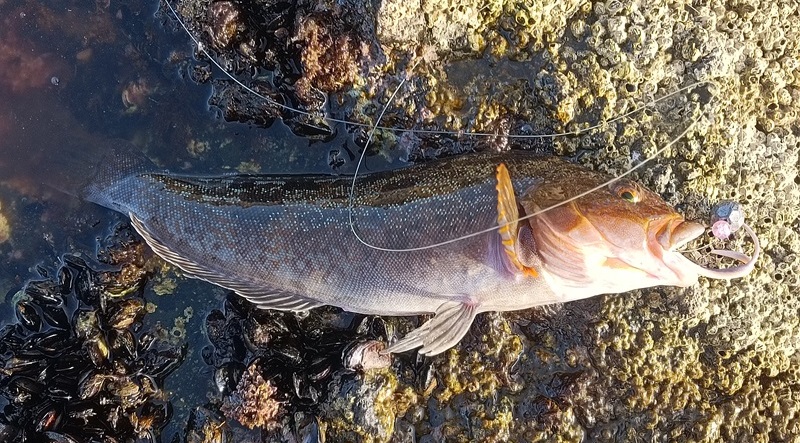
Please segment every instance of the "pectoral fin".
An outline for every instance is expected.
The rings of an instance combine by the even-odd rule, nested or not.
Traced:
[[[497,168],[496,176],[497,180],[498,203],[497,208],[498,213],[497,220],[499,227],[498,229],[504,249],[510,261],[514,266],[518,270],[524,275],[530,277],[537,277],[539,273],[533,268],[527,266],[521,262],[517,252],[518,235],[519,229],[518,223],[519,211],[513,187],[508,170],[505,164],[501,163]]]
[[[236,278],[190,259],[175,250],[157,238],[145,224],[144,222],[133,214],[129,213],[132,225],[154,252],[166,261],[178,267],[189,276],[203,280],[234,291],[256,305],[259,309],[271,309],[287,311],[303,311],[324,305],[316,301],[290,292],[277,290],[267,287],[261,284]]]
[[[419,353],[425,355],[435,355],[445,351],[459,342],[468,331],[477,313],[477,305],[456,301],[450,301],[442,304],[437,310],[434,317],[389,347],[385,353],[398,353],[421,347]]]

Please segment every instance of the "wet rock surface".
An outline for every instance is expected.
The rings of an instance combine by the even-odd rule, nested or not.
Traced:
[[[380,122],[389,127],[457,131],[449,135],[378,130],[367,155],[382,167],[478,149],[532,149],[569,156],[591,168],[619,174],[692,125],[687,137],[633,176],[694,219],[708,220],[713,203],[727,198],[739,202],[766,250],[753,275],[730,282],[705,280],[686,290],[657,288],[516,313],[482,314],[458,347],[430,360],[407,353],[387,361],[374,353],[373,343],[404,335],[425,318],[378,320],[322,307],[305,317],[255,310],[236,297],[205,285],[200,291],[216,294],[214,306],[194,306],[205,326],[186,329],[189,356],[201,354],[188,389],[207,390],[207,402],[188,403],[189,419],[178,423],[177,441],[789,441],[798,438],[798,300],[800,235],[798,136],[800,33],[797,5],[791,2],[660,2],[636,6],[628,2],[513,4],[492,1],[250,2],[198,0],[173,4],[191,31],[223,67],[264,97],[310,114],[295,113],[257,97],[218,72],[201,54],[193,61],[182,34],[174,51],[160,51],[150,15],[126,3],[55,21],[55,10],[25,2],[6,8],[0,48],[0,67],[0,92],[15,99],[0,101],[0,134],[9,134],[19,125],[9,107],[23,93],[94,82],[94,90],[71,103],[96,128],[138,119],[144,129],[119,132],[182,171],[209,161],[250,173],[270,164],[313,164],[303,156],[324,152],[323,171],[350,172],[367,137],[364,126],[335,124],[330,117],[372,126],[399,83],[405,80]],[[170,341],[149,349],[143,290],[153,276],[178,283],[159,287],[178,293],[188,283],[149,261],[147,249],[134,243],[107,253],[120,254],[116,274],[96,271],[69,258],[60,272],[32,285],[14,302],[15,318],[1,330],[3,411],[1,435],[66,436],[83,426],[97,438],[136,439],[147,425],[155,434],[169,418],[167,403],[183,394],[163,391],[163,379],[181,359],[181,347]],[[110,83],[71,73],[50,51],[23,38],[31,23],[13,21],[34,11],[50,33],[89,37],[68,52],[79,68],[101,62],[103,44],[124,55],[125,73]],[[214,86],[209,102],[225,120],[271,128],[270,135],[251,137],[218,121],[198,128],[153,115],[184,116],[188,104],[166,105],[169,90],[194,83],[170,83],[152,71],[177,69],[188,79]],[[0,248],[6,258],[21,250],[53,255],[52,250],[30,247],[42,234],[20,222],[27,210],[46,224],[54,212],[21,198],[2,200],[2,214],[10,226]],[[669,92],[698,81],[707,82],[637,114],[610,121]],[[62,282],[93,281],[118,297],[84,300],[84,288]],[[545,140],[504,138],[505,134],[571,133],[606,122],[593,131]],[[79,363],[55,362],[53,342],[83,357]],[[25,280],[19,264],[1,287],[15,294]],[[183,33],[162,3],[159,21]],[[72,396],[42,388],[39,373]],[[275,133],[312,141],[293,147]],[[727,244],[747,249],[749,245],[736,235]],[[486,131],[490,137],[469,137],[458,131]],[[17,183],[4,183],[20,195],[31,195]],[[159,370],[143,360],[151,358],[168,366]],[[73,120],[44,120],[75,128]],[[160,374],[151,385],[141,373]],[[693,258],[713,262],[700,251]]]
[[[589,167],[617,174],[628,169],[691,125],[688,135],[665,155],[633,175],[693,219],[707,220],[713,203],[725,198],[740,202],[767,251],[753,275],[733,282],[705,281],[684,291],[658,288],[524,313],[483,317],[457,349],[424,363],[424,371],[402,357],[393,365],[401,400],[385,416],[395,423],[394,437],[427,441],[508,440],[599,441],[752,439],[758,441],[790,439],[800,431],[788,418],[795,412],[799,326],[795,315],[800,231],[798,202],[798,82],[797,6],[787,2],[656,3],[640,9],[626,2],[508,4],[461,1],[439,3],[389,1],[368,12],[380,44],[368,59],[353,51],[359,78],[329,92],[328,108],[305,101],[305,110],[371,125],[399,83],[406,79],[380,122],[391,127],[515,134],[570,133],[619,116],[683,86],[705,82],[645,111],[576,136],[540,141],[378,131],[370,152],[414,160],[469,149],[533,148],[573,157]],[[352,418],[346,427],[326,427],[328,434],[355,439],[360,429],[372,429],[373,438],[386,441],[385,436],[360,422],[366,415]],[[290,87],[268,89],[283,102],[303,102]],[[216,59],[229,63],[242,57],[234,52],[219,52]],[[300,7],[292,11],[297,21],[311,12]],[[728,244],[748,248],[736,235]],[[377,396],[386,384],[376,383],[372,391]],[[301,73],[306,69],[301,58],[294,58]],[[318,9],[332,11],[333,5],[323,2]],[[364,130],[350,127],[360,141]],[[179,9],[185,11],[197,3],[185,2]],[[714,263],[698,252],[694,259]],[[287,34],[296,35],[297,27],[287,26]],[[396,322],[401,331],[408,320]]]
[[[220,411],[227,418],[234,419],[247,428],[260,428],[271,439],[297,438],[309,424],[330,421],[329,429],[337,428],[351,433],[342,417],[345,407],[340,403],[357,400],[363,404],[362,412],[369,411],[377,421],[373,407],[377,394],[371,390],[379,385],[371,381],[373,372],[389,367],[392,358],[379,355],[380,344],[374,339],[386,337],[382,320],[343,312],[337,309],[325,308],[314,310],[302,318],[292,314],[257,310],[233,293],[226,298],[224,310],[212,310],[206,318],[206,330],[211,344],[202,350],[203,360],[214,369],[216,391],[206,408]],[[391,435],[391,425],[380,416],[380,425],[386,439]],[[379,389],[386,395],[393,395],[394,389]],[[348,412],[351,421],[361,415]],[[331,409],[337,412],[324,412]]]

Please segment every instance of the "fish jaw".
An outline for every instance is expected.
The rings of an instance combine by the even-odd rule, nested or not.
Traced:
[[[695,269],[686,265],[687,259],[675,250],[703,233],[702,225],[685,221],[678,215],[655,219],[646,223],[621,217],[613,220],[604,219],[602,227],[583,215],[576,205],[567,205],[547,212],[530,219],[535,238],[536,253],[542,262],[543,275],[552,289],[567,300],[579,299],[601,294],[616,293],[662,285],[686,287],[697,282],[698,274]]]
[[[752,256],[730,250],[711,250],[712,254],[733,258],[743,264],[722,269],[708,268],[695,263],[678,250],[703,234],[706,228],[698,223],[687,221],[679,214],[674,212],[652,216],[646,219],[606,213],[601,217],[588,216],[574,203],[541,214],[531,219],[531,225],[536,235],[536,255],[541,258],[544,277],[553,290],[567,300],[579,299],[601,294],[622,292],[660,285],[686,287],[695,284],[700,276],[716,279],[730,279],[744,277],[752,271],[760,255],[760,242],[750,226],[743,227],[755,246]]]

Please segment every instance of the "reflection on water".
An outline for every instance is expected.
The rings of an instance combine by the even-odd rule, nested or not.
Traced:
[[[158,2],[80,3],[25,1],[0,4],[3,23],[0,30],[0,224],[0,292],[12,291],[32,275],[31,268],[43,262],[53,267],[64,251],[93,252],[93,239],[120,217],[83,203],[69,195],[85,177],[93,161],[117,139],[128,140],[171,169],[193,171],[328,171],[328,149],[310,147],[308,142],[292,135],[281,125],[266,131],[221,121],[207,103],[209,87],[196,85],[189,77],[194,65],[184,34],[167,30],[161,25],[172,18],[156,17]]]

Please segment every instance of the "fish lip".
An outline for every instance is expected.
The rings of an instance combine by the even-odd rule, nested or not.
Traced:
[[[754,244],[754,250],[752,256],[748,256],[740,252],[714,249],[708,252],[713,254],[733,258],[742,264],[722,269],[707,268],[694,262],[682,254],[678,249],[697,238],[705,232],[706,227],[698,223],[675,219],[666,222],[663,228],[657,232],[656,237],[657,242],[662,248],[662,260],[674,273],[684,287],[694,283],[698,276],[716,279],[725,279],[740,278],[752,272],[760,254],[761,249],[759,240],[753,230],[745,224],[743,228]]]
[[[650,251],[653,257],[660,262],[663,267],[657,272],[650,270],[646,271],[652,278],[666,284],[685,287],[694,284],[697,280],[698,275],[695,269],[686,266],[686,258],[677,250],[704,234],[705,228],[702,224],[685,220],[681,215],[677,215],[655,220],[651,220],[649,228],[650,234],[648,243]],[[664,272],[667,268],[672,275],[668,277]]]
[[[660,246],[666,251],[674,251],[680,248],[704,234],[705,230],[705,226],[699,223],[687,221],[682,218],[673,218],[667,221],[662,228],[656,233],[656,238]]]

